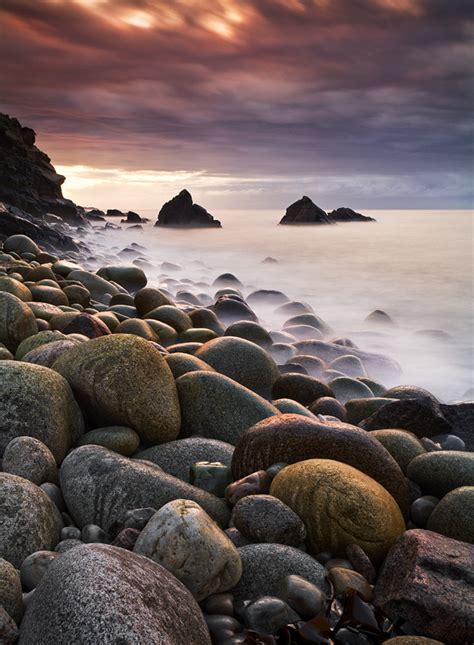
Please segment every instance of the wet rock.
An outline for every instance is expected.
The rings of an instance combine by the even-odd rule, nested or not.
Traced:
[[[91,339],[111,334],[110,330],[102,320],[96,316],[86,313],[80,313],[64,326],[63,331],[64,334],[74,334],[79,333]]]
[[[90,642],[139,643],[180,645],[186,642],[193,642],[207,645],[211,643],[201,611],[192,596],[179,581],[162,567],[148,559],[125,550],[106,545],[83,545],[63,554],[60,559],[49,568],[28,606],[21,628],[21,642],[27,645],[67,645],[74,642]]]
[[[264,470],[274,463],[281,462],[291,464],[313,458],[334,460],[345,463],[358,469],[384,486],[397,501],[404,511],[408,510],[408,485],[398,465],[385,448],[367,432],[348,424],[315,420],[298,415],[284,415],[264,420],[245,431],[236,445],[232,460],[232,470],[235,477],[240,477],[260,469]]]
[[[309,410],[301,404],[291,399],[284,398],[273,401],[273,405],[283,414],[298,414],[315,420],[315,415]]]
[[[345,406],[336,399],[332,397],[323,396],[323,397],[316,399],[309,407],[310,411],[315,415],[333,416],[339,419],[343,422],[347,422],[347,414]]]
[[[60,479],[62,491],[69,511],[79,527],[89,524],[96,524],[107,531],[130,509],[161,506],[175,499],[185,498],[195,501],[220,525],[226,525],[229,515],[225,502],[214,496],[166,473],[152,463],[128,459],[99,446],[82,446],[71,452],[64,461],[60,470]]]
[[[79,269],[73,269],[68,275],[68,279],[76,281],[82,284],[89,292],[93,300],[107,304],[112,295],[119,293],[119,289],[107,280],[93,273]]]
[[[59,512],[44,491],[32,483],[20,477],[5,473],[0,473],[0,556],[18,568],[22,562],[29,554],[42,549],[52,549],[59,540],[62,524]]]
[[[122,286],[130,293],[135,293],[146,286],[147,280],[145,273],[141,268],[133,265],[111,265],[102,267],[97,271],[97,275],[107,280],[107,281],[116,283]]]
[[[304,578],[298,575],[290,575],[283,577],[278,586],[277,595],[298,613],[298,615],[305,619],[310,619],[321,613],[325,607],[327,599],[326,595],[320,587],[313,584]]]
[[[129,427],[136,431],[142,440],[152,443],[161,443],[175,439],[179,431],[180,423],[179,403],[173,377],[170,370],[163,357],[141,337],[124,334],[115,334],[91,340],[78,346],[60,357],[53,366],[55,370],[64,376],[71,386],[76,397],[93,422],[98,425],[121,425]]]
[[[381,310],[374,310],[365,318],[365,322],[375,325],[380,326],[392,326],[395,324],[392,318],[385,311]]]
[[[277,409],[255,393],[222,374],[205,371],[198,371],[182,375],[176,381],[181,407],[182,424],[180,433],[185,436],[198,435],[235,444],[243,431],[261,419],[280,413]]]
[[[201,600],[212,594],[226,591],[234,586],[240,578],[242,570],[239,552],[225,534],[198,504],[190,500],[178,499],[168,503],[155,513],[141,532],[134,546],[134,552],[150,558],[162,565],[177,577],[191,592],[197,600]]]
[[[438,403],[430,400],[425,400],[418,398],[410,398],[390,402],[379,409],[361,423],[361,427],[363,427],[367,430],[374,430],[391,428],[395,428],[407,430],[413,433],[419,437],[432,436],[441,433],[450,432],[451,426],[444,416]]]
[[[226,500],[231,506],[237,504],[238,501],[247,496],[252,495],[259,495],[268,493],[269,491],[271,481],[271,477],[265,470],[260,470],[249,475],[239,480],[235,481],[227,487],[225,494]]]
[[[313,553],[328,551],[335,555],[344,555],[346,547],[354,543],[359,544],[376,564],[381,562],[389,549],[405,528],[403,517],[398,506],[392,496],[376,481],[352,467],[336,461],[321,459],[312,459],[291,465],[281,471],[273,480],[269,492],[283,501],[303,519],[308,533],[307,543]],[[357,517],[357,526],[354,525],[353,517]]]
[[[471,591],[472,585],[472,567],[474,559],[474,547],[470,545],[425,530],[417,529],[405,532],[392,548],[383,566],[374,589],[374,604],[393,620],[400,618],[410,622],[417,631],[447,644],[452,645],[471,641],[474,633],[474,603]]]
[[[263,595],[277,596],[282,579],[290,575],[299,575],[325,592],[326,584],[324,580],[326,571],[315,559],[298,549],[289,546],[283,545],[261,543],[244,546],[239,549],[242,563],[242,576],[239,582],[233,590],[235,600],[251,600]]]
[[[14,361],[0,361],[0,381],[2,385],[2,396],[0,400],[0,455],[13,438],[24,436],[32,436],[47,446],[59,464],[71,445],[83,433],[83,421],[81,412],[65,379],[54,371],[45,367]]]
[[[425,495],[419,497],[412,502],[410,509],[410,518],[415,525],[420,528],[425,528],[427,524],[428,520],[434,509],[439,502],[439,498],[429,495]]]
[[[36,588],[39,583],[46,572],[48,567],[60,556],[57,552],[41,550],[43,551],[37,551],[27,556],[23,561],[21,565],[20,572],[22,585],[25,590],[30,591]]]
[[[242,613],[243,622],[248,628],[260,633],[267,634],[274,634],[282,627],[287,624],[298,621],[300,617],[289,605],[279,598],[270,596],[261,596],[246,605]]]
[[[257,316],[247,304],[243,302],[227,296],[223,296],[218,299],[213,306],[213,309],[220,321],[226,325],[232,324],[238,321],[251,321],[258,322]]]
[[[352,378],[343,376],[332,379],[329,383],[329,387],[336,398],[343,404],[344,404],[353,399],[369,399],[373,397],[372,391],[364,383]]]
[[[334,595],[338,596],[349,589],[353,589],[358,592],[365,602],[371,602],[372,598],[372,590],[367,580],[360,574],[355,571],[352,571],[346,568],[336,567],[331,567],[328,573],[328,580],[333,584]]]
[[[264,327],[252,321],[240,321],[235,323],[234,323],[227,328],[225,332],[225,336],[238,337],[249,341],[267,349],[271,346],[273,342],[269,333]]]
[[[11,277],[0,275],[0,292],[4,292],[9,293],[13,295],[19,299],[25,302],[31,301],[33,298],[30,289],[21,282]]]

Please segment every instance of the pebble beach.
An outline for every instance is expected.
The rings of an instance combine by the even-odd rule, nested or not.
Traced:
[[[134,242],[117,252],[94,250],[90,229],[86,244],[66,252],[43,247],[24,234],[7,236],[0,251],[0,643],[39,645],[83,643],[159,644],[163,645],[322,644],[460,645],[474,642],[474,404],[469,391],[459,400],[444,399],[404,379],[402,366],[386,354],[361,349],[357,339],[342,336],[307,303],[291,299],[282,289],[258,288],[258,275],[250,286],[230,272],[198,279],[196,266],[177,268],[165,261],[158,275],[145,248]],[[369,315],[370,324],[383,331],[390,315],[377,309]]]

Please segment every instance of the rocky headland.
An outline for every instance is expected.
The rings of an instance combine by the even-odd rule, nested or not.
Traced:
[[[474,402],[445,402],[418,386],[405,384],[399,364],[386,355],[364,351],[350,338],[342,337],[306,303],[296,302],[281,290],[253,289],[231,273],[196,278],[196,267],[162,262],[159,278],[145,247],[133,242],[121,250],[94,247],[95,228],[81,243],[81,226],[52,221],[49,240],[42,240],[45,213],[31,214],[10,203],[0,215],[0,379],[0,642],[4,644],[145,643],[152,645],[283,645],[356,643],[362,645],[457,645],[474,641],[474,603],[472,593],[474,545]],[[384,311],[375,311],[368,322],[379,325],[394,324]],[[102,217],[125,217],[121,214],[95,213],[97,229],[107,235]],[[13,227],[24,218],[24,230]]]

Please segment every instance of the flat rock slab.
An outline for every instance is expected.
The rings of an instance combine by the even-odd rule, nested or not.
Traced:
[[[391,549],[382,568],[374,590],[374,604],[392,619],[402,618],[410,623],[421,633],[450,645],[457,645],[474,642],[474,546],[426,530],[416,529],[405,532]]]

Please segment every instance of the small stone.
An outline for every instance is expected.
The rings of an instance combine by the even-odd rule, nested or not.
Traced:
[[[21,581],[24,589],[30,591],[36,588],[46,572],[48,567],[58,558],[60,557],[60,553],[49,551],[38,551],[29,555],[22,563],[20,571]]]
[[[215,462],[201,461],[191,465],[189,482],[199,488],[220,497],[224,497],[226,488],[232,481],[232,475],[230,467],[220,462]]]
[[[287,463],[283,462],[278,462],[274,464],[273,464],[266,469],[267,474],[273,479],[280,471],[288,465]]]
[[[274,634],[282,627],[290,623],[298,621],[300,617],[289,605],[279,598],[270,596],[262,596],[254,600],[245,607],[243,614],[244,624],[249,628],[257,632],[265,634]]]
[[[14,620],[8,613],[4,607],[0,606],[0,642],[4,645],[14,645],[18,640],[18,628]]]
[[[137,452],[140,445],[140,437],[133,429],[123,426],[107,426],[109,427],[96,428],[82,435],[76,445],[80,446],[85,445],[98,445],[106,448],[124,456],[130,456]]]
[[[431,436],[431,440],[436,443],[440,444],[443,450],[457,450],[462,451],[466,450],[466,446],[464,441],[459,437],[453,434],[440,434],[432,437]]]
[[[220,643],[231,644],[237,643],[240,641],[235,641],[231,638],[236,634],[242,632],[242,626],[234,617],[224,614],[211,614],[209,615],[204,615],[213,643]]]
[[[65,526],[61,531],[61,540],[66,540],[70,539],[79,540],[81,539],[81,531],[79,528],[72,526]]]
[[[126,549],[126,550],[133,551],[136,542],[140,534],[139,530],[132,528],[126,528],[121,531],[118,534],[112,542],[111,545],[114,546]]]
[[[266,471],[260,470],[236,481],[235,481],[226,488],[225,495],[226,500],[230,505],[234,505],[241,499],[249,495],[254,495],[265,494],[269,492],[271,482],[271,478]]]
[[[376,577],[376,572],[374,567],[364,550],[357,544],[350,544],[346,549],[346,554],[348,559],[351,563],[355,571],[361,574],[370,584],[374,584]]]
[[[250,544],[251,542],[240,533],[237,528],[233,527],[228,528],[224,531],[228,537],[237,548]]]
[[[365,578],[357,572],[344,568],[334,567],[329,570],[328,577],[334,588],[334,595],[337,596],[349,589],[353,589],[359,593],[365,602],[371,602],[373,594],[371,587]]]
[[[308,620],[318,615],[324,610],[327,600],[326,594],[317,586],[299,575],[288,575],[283,578],[280,583],[278,588],[277,595],[299,614],[303,618]]]
[[[55,551],[59,553],[64,553],[70,550],[79,546],[83,546],[85,544],[81,540],[73,539],[66,539],[59,542],[55,547]]]
[[[88,524],[82,528],[81,534],[81,538],[84,543],[104,543],[106,544],[110,542],[110,539],[107,533],[99,526],[92,524]]]
[[[329,571],[333,568],[343,568],[349,570],[353,569],[351,562],[343,558],[330,558],[325,564],[326,569]]]
[[[150,519],[156,513],[156,509],[149,507],[144,508],[139,508],[126,511],[119,523],[124,528],[131,528],[136,529],[139,531],[143,530]]]
[[[213,614],[234,616],[233,597],[233,593],[221,593],[217,594],[213,594],[207,597],[201,604],[204,614]]]
[[[425,528],[431,514],[436,506],[439,502],[439,498],[430,495],[427,495],[416,498],[411,505],[410,510],[410,516],[415,525],[420,528]]]

